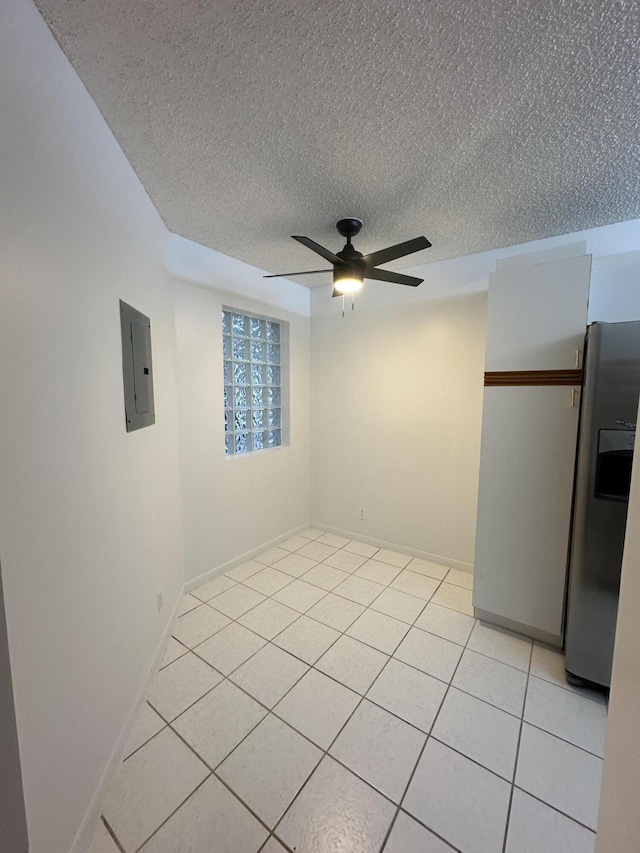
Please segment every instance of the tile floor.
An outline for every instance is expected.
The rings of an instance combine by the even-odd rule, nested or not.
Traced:
[[[310,528],[185,596],[160,668],[152,684],[109,795],[90,853],[259,853],[379,853],[593,853],[606,723],[606,703],[599,694],[571,689],[564,680],[562,654],[478,622],[472,616],[470,574]]]

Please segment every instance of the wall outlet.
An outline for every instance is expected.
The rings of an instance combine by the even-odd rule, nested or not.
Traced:
[[[366,508],[364,507],[360,507],[359,510],[359,518],[362,520],[366,520]]]
[[[162,609],[163,603],[163,591],[161,588],[157,593],[157,607],[158,613],[160,613]]]

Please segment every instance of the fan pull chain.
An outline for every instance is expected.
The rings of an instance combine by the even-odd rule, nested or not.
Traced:
[[[351,309],[353,312],[354,308],[355,300],[355,296],[352,292],[352,304]]]
[[[342,295],[342,316],[344,319],[345,313],[345,303],[344,292]]]

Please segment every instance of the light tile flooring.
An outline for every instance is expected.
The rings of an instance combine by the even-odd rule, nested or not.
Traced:
[[[185,596],[159,671],[152,684],[107,801],[90,853],[258,853],[379,853],[452,853],[593,853],[606,723],[606,703],[599,694],[571,689],[564,680],[563,656],[526,639],[477,622],[472,616],[470,574],[310,528]]]

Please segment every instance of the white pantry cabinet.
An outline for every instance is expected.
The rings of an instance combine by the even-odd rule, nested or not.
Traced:
[[[485,370],[494,374],[491,386],[484,389],[474,588],[475,615],[555,644],[561,644],[573,478],[578,420],[577,385],[555,384],[568,379],[557,372],[576,369],[576,353],[582,349],[586,327],[591,255],[584,255],[500,270],[490,276]],[[528,371],[540,372],[535,378]]]

